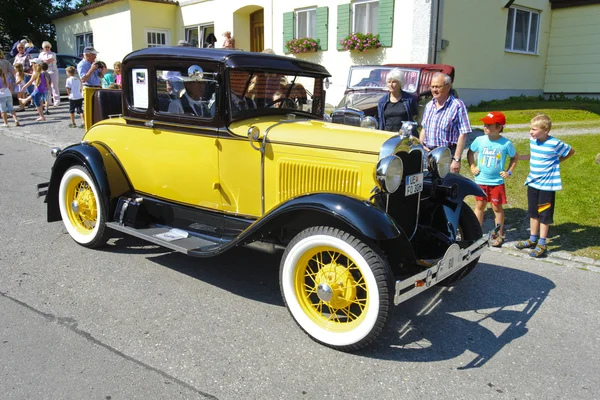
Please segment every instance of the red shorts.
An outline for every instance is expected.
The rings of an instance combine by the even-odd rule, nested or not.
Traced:
[[[485,193],[487,197],[475,196],[476,201],[483,201],[490,202],[497,205],[500,204],[506,204],[506,198],[505,185],[501,184],[492,186],[488,185],[478,185]]]

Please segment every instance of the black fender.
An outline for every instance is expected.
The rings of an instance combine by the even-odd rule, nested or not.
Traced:
[[[47,222],[52,222],[61,220],[58,198],[60,182],[66,170],[75,165],[81,165],[87,168],[100,192],[100,199],[109,219],[112,217],[113,203],[123,194],[133,189],[123,170],[110,149],[101,143],[91,143],[83,142],[68,147],[59,153],[53,166],[46,199],[47,207]]]
[[[455,185],[458,189],[456,198],[452,201],[456,203],[453,207],[448,204],[444,204],[444,212],[447,218],[450,237],[455,240],[459,224],[459,219],[462,207],[470,207],[464,203],[464,198],[469,195],[478,196],[485,196],[485,192],[473,181],[461,175],[453,173],[448,173],[442,182],[443,186],[451,187]]]
[[[378,206],[363,199],[347,195],[332,193],[312,193],[293,198],[271,210],[247,228],[234,242],[241,243],[247,243],[257,240],[280,228],[300,230],[319,225],[333,226],[347,231],[356,236],[369,239],[374,242],[379,243],[384,251],[389,247],[400,253],[404,259],[414,260],[415,256],[408,237],[391,216]]]

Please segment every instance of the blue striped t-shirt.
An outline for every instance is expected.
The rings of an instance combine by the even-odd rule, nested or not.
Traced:
[[[560,157],[566,157],[571,150],[571,146],[552,136],[548,136],[547,140],[543,142],[534,139],[530,139],[530,172],[525,182],[526,185],[539,190],[550,191],[557,191],[562,190],[562,184],[560,174]]]

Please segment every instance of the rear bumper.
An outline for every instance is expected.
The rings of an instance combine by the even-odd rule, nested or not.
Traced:
[[[450,275],[460,270],[476,259],[488,248],[492,235],[498,234],[499,226],[466,248],[462,249],[455,243],[450,246],[442,258],[434,265],[426,270],[406,279],[396,281],[395,289],[394,304],[397,305],[434,286]]]

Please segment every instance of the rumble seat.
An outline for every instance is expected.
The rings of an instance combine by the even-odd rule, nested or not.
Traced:
[[[108,89],[99,89],[93,95],[92,106],[93,110],[92,117],[92,125],[102,120],[107,119],[112,115],[122,115],[122,90]]]

